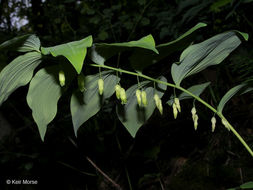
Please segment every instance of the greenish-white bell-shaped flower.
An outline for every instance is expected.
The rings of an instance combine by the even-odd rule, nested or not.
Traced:
[[[191,109],[192,117],[193,121],[194,120],[194,116],[195,116],[197,112],[195,106]]]
[[[194,125],[194,129],[197,130],[198,124],[198,116],[199,115],[195,114],[193,119]]]
[[[221,119],[223,126],[224,124],[225,128],[228,128],[226,129],[230,131],[230,128],[228,124],[227,120],[226,120],[222,118],[222,121]]]
[[[136,96],[138,105],[141,106],[142,100],[141,96],[141,92],[138,88],[136,91]]]
[[[174,98],[174,102],[179,113],[180,111],[181,113],[181,108],[179,99],[178,98]]]
[[[65,86],[65,75],[64,71],[60,70],[59,73],[59,82],[61,87]]]
[[[174,119],[176,119],[178,114],[177,105],[176,107],[175,101],[172,106],[173,110]]]
[[[142,103],[144,107],[147,106],[147,96],[145,91],[143,91],[145,90],[141,91],[141,97]]]
[[[216,125],[216,118],[213,116],[211,119],[212,128],[212,132],[214,132]]]
[[[163,114],[163,108],[161,99],[159,99],[158,102],[158,106],[157,107],[161,115]]]
[[[121,105],[122,104],[126,104],[127,102],[127,98],[126,94],[125,89],[121,87],[120,92]]]
[[[99,94],[102,95],[104,90],[104,82],[102,78],[101,77],[98,81],[98,86]]]
[[[82,74],[77,76],[79,77],[77,78],[78,82],[78,87],[81,92],[84,92],[85,90],[85,84],[83,75]]]
[[[120,99],[120,95],[121,87],[118,83],[115,87],[115,92],[117,99]]]

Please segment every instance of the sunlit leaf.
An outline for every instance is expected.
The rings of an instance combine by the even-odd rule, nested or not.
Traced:
[[[153,35],[149,35],[139,39],[141,40],[127,42],[119,43],[114,43],[110,44],[106,43],[100,43],[94,44],[94,45],[91,51],[91,58],[93,62],[103,65],[105,61],[114,55],[123,51],[129,50],[131,48],[140,48],[144,49],[149,50],[148,52],[154,51],[153,52],[157,54],[159,53],[155,47],[155,42],[153,37],[151,36]]]
[[[220,63],[236,48],[240,45],[241,41],[237,35],[239,34],[235,31],[225,32],[226,33],[219,34],[203,42],[189,46],[188,48],[184,50],[180,57],[180,64],[173,63],[171,70],[172,77],[175,84],[179,86],[182,80],[187,77],[191,75],[195,74],[203,70],[209,66],[216,65]]]
[[[167,43],[161,44],[156,46],[157,51],[158,49],[159,54],[145,50],[146,49],[138,49],[131,55],[130,60],[132,67],[136,70],[141,72],[144,68],[148,66],[156,63],[173,53],[173,52],[182,50],[188,46],[192,41],[196,31],[201,28],[206,26],[206,24],[204,23],[199,23],[193,27],[178,38],[177,39]]]
[[[86,56],[87,50],[87,48],[92,46],[92,36],[89,36],[79,41],[75,41],[59,45],[51,47],[44,48],[42,47],[41,49],[43,54],[46,55],[51,53],[54,57],[59,56],[63,56],[67,58],[76,70],[79,75],[82,69],[84,60]]]
[[[240,186],[241,189],[252,189],[253,187],[253,181],[251,181],[246,183],[245,183]]]
[[[138,84],[134,85],[131,87],[126,91],[127,97],[127,104],[123,105],[118,104],[116,109],[118,117],[121,122],[125,127],[132,137],[135,137],[136,134],[139,129],[150,117],[153,113],[156,107],[154,99],[154,93],[156,92],[159,96],[161,98],[167,88],[167,86],[162,84],[157,84],[157,90],[156,90],[152,87],[153,83],[149,81],[145,81],[140,83],[139,87]],[[140,86],[146,93],[148,102],[146,107],[139,107],[137,102],[136,95],[135,96],[136,91]],[[166,82],[166,80],[163,76],[159,79]]]
[[[6,100],[11,93],[21,86],[23,86],[27,84],[31,79],[33,75],[34,70],[41,62],[41,54],[36,52],[30,52],[16,58],[3,69],[0,74],[0,105]]]
[[[202,92],[203,92],[210,83],[211,82],[206,82],[206,83],[195,85],[187,89],[190,92],[199,97]],[[183,92],[178,96],[179,100],[189,99],[194,98],[185,92]],[[171,96],[170,100],[167,102],[170,106],[172,105],[174,100],[174,96]]]
[[[41,138],[44,142],[44,137],[46,133],[47,126],[54,118],[57,112],[57,105],[58,101],[62,94],[64,89],[62,89],[59,83],[58,79],[59,67],[57,66],[53,66],[39,70],[33,78],[30,83],[28,92],[27,97],[27,102],[29,106],[32,110],[32,114],[35,121],[38,127]],[[70,83],[72,79],[72,75],[71,76],[70,72],[66,72],[66,84]]]
[[[79,90],[72,94],[70,107],[71,107],[72,120],[74,128],[75,135],[77,135],[77,132],[80,126],[90,118],[96,114],[101,108],[105,99],[111,97],[114,92],[115,85],[118,83],[119,79],[118,77],[114,75],[111,71],[105,71],[100,73],[104,82],[104,91],[102,96],[99,95],[98,82],[99,77],[100,79],[100,75],[98,72],[98,74],[86,76],[84,80],[85,84],[84,83],[85,89],[83,93],[82,94]]]
[[[229,90],[222,98],[220,101],[218,106],[217,109],[218,112],[222,113],[222,111],[226,103],[234,96],[238,94],[243,94],[245,93],[253,90],[253,88],[246,86],[246,84],[241,84],[239,85],[238,85]]]
[[[25,41],[22,45],[22,46],[18,48],[18,51],[23,52],[35,51],[40,52],[40,41],[38,37],[34,35],[30,35]]]

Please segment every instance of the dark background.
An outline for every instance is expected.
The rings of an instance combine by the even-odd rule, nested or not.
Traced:
[[[7,101],[0,107],[0,189],[71,189],[75,190],[116,189],[101,173],[96,171],[87,158],[91,159],[105,173],[124,189],[156,190],[160,189],[169,190],[187,189],[192,190],[221,190],[236,186],[253,179],[253,165],[252,158],[232,133],[228,132],[218,120],[215,132],[211,132],[210,119],[213,115],[205,107],[197,105],[198,113],[200,117],[198,130],[194,131],[191,118],[192,101],[181,101],[182,111],[177,120],[173,119],[171,107],[164,105],[164,113],[161,117],[157,110],[145,125],[139,130],[135,139],[131,137],[117,118],[115,111],[115,103],[114,99],[104,106],[100,112],[85,123],[80,129],[77,139],[74,135],[69,108],[69,94],[65,94],[59,102],[57,116],[49,126],[44,142],[42,142],[26,101],[27,86],[19,89],[11,95]],[[253,25],[253,0],[170,0],[102,1],[89,0],[85,1],[63,0],[0,0],[0,43],[22,34],[35,33],[40,39],[44,47],[50,46],[81,39],[89,35],[93,36],[94,42],[123,42],[138,39],[149,34],[153,35],[157,44],[172,41],[199,22],[205,22],[208,26],[199,30],[192,41],[196,43],[209,38],[216,34],[233,29],[248,33],[250,37],[248,42],[244,42],[219,66],[209,68],[185,82],[185,86],[211,80],[212,84],[201,97],[215,106],[224,93],[234,86],[251,78],[253,73],[253,47],[252,43]],[[253,100],[252,94],[245,95],[233,98],[223,112],[250,146],[253,147]],[[159,64],[147,69],[147,74],[161,73],[170,80],[170,67],[172,63],[179,60],[179,51]],[[6,179],[25,179],[38,180],[39,185],[6,185]],[[0,70],[13,59],[17,56],[17,52],[0,52]],[[135,79],[127,79],[129,83],[136,83]],[[169,98],[170,94],[165,94],[164,102]]]

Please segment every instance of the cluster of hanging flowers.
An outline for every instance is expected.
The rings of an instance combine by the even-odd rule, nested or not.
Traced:
[[[154,97],[155,102],[156,106],[160,113],[161,114],[163,114],[163,109],[162,102],[158,94],[155,94]]]
[[[121,104],[126,104],[127,102],[127,98],[126,93],[124,88],[122,88],[118,83],[115,87],[115,92],[117,99],[121,100]]]

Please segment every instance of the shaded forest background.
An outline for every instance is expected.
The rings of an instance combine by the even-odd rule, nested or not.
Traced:
[[[44,144],[40,139],[38,131],[26,102],[27,87],[22,87],[15,92],[0,108],[0,189],[48,189],[53,186],[59,189],[85,189],[89,190],[104,189],[115,189],[111,183],[95,170],[86,158],[90,158],[98,167],[120,185],[122,189],[159,190],[157,189],[221,190],[236,186],[253,179],[253,163],[251,157],[236,138],[219,123],[214,133],[211,132],[210,119],[212,115],[206,108],[199,106],[200,124],[198,130],[194,131],[190,113],[192,102],[182,102],[183,111],[177,120],[173,119],[172,112],[170,106],[164,106],[164,113],[161,117],[157,111],[139,131],[135,140],[130,136],[115,115],[114,102],[105,105],[101,111],[82,126],[76,139],[73,130],[67,95],[60,100],[57,116],[49,126]],[[22,34],[33,33],[39,37],[44,47],[51,46],[83,38],[89,35],[93,36],[94,42],[123,42],[138,39],[151,33],[154,37],[157,44],[168,42],[175,39],[199,22],[207,23],[207,27],[200,29],[192,41],[196,43],[204,40],[216,34],[232,29],[249,33],[249,41],[244,43],[219,66],[206,69],[203,73],[192,78],[195,83],[211,80],[212,84],[203,96],[205,100],[212,100],[211,104],[216,105],[222,95],[235,85],[252,78],[253,74],[253,16],[252,12],[253,0],[177,0],[167,1],[161,0],[111,1],[40,0],[0,0],[0,43]],[[233,99],[224,113],[248,143],[253,148],[253,99],[252,95],[247,94]],[[165,59],[161,64],[147,68],[147,73],[158,72],[170,79],[170,65],[179,60],[180,50],[169,59]],[[6,179],[31,179],[38,180],[38,186],[9,186],[5,184]],[[16,56],[17,52],[0,52],[0,70]],[[131,83],[133,79],[127,79]]]

